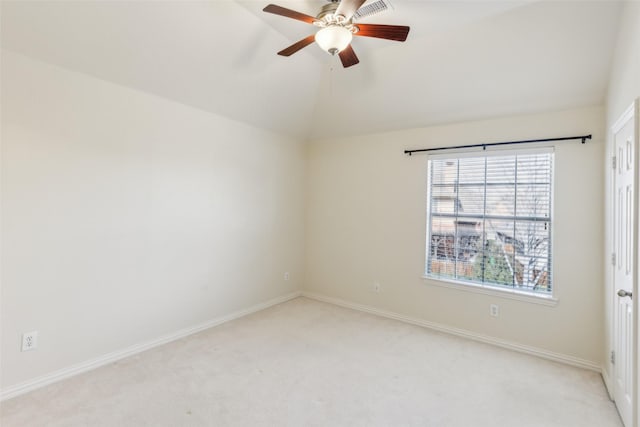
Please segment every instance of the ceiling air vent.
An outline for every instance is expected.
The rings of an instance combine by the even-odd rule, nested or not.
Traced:
[[[378,0],[374,2],[364,6],[359,9],[354,13],[353,18],[354,20],[358,20],[362,18],[376,14],[388,10],[394,10],[389,0]]]

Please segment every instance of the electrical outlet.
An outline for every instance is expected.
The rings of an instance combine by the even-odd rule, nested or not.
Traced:
[[[372,291],[378,293],[381,291],[381,286],[379,282],[374,282],[372,286]]]
[[[38,332],[36,331],[31,331],[33,332],[24,333],[22,336],[22,347],[21,351],[26,351],[33,350],[37,348],[37,344]]]
[[[289,272],[285,272],[284,275],[284,280],[287,281],[290,279],[290,274]]]
[[[499,306],[495,304],[491,304],[490,307],[490,315],[493,317],[499,317]]]

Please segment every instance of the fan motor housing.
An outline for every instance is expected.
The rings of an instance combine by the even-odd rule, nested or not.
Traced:
[[[323,20],[324,17],[328,15],[334,15],[338,7],[338,2],[332,2],[323,6],[321,12],[315,17],[319,20]]]

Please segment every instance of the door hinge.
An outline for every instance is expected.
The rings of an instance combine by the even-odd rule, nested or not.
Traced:
[[[615,170],[617,166],[617,160],[616,156],[612,156],[612,163],[611,161],[612,169],[614,169]]]
[[[617,254],[613,253],[611,255],[611,263],[614,267],[616,264],[616,255]]]
[[[615,364],[615,351],[611,351],[610,359],[611,363],[611,364]]]

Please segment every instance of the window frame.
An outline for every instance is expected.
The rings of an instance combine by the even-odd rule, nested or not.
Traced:
[[[556,158],[554,146],[544,146],[525,149],[520,148],[504,149],[506,148],[495,149],[455,151],[428,155],[426,170],[427,176],[426,207],[424,268],[422,277],[427,283],[435,286],[455,289],[463,291],[524,301],[550,306],[554,306],[559,302],[556,296],[558,286],[553,275],[555,255],[554,249],[555,197]],[[526,291],[517,288],[463,280],[450,277],[440,277],[427,274],[431,253],[432,190],[431,173],[431,161],[437,159],[457,159],[467,157],[481,158],[503,156],[513,156],[546,153],[551,155],[551,166],[549,196],[549,218],[550,238],[548,243],[551,284],[551,291],[547,293]],[[517,212],[514,212],[514,221],[517,217]]]

